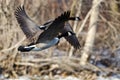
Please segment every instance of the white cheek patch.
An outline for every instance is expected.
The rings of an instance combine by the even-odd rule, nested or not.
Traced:
[[[69,31],[68,34],[68,36],[71,36],[72,35]]]
[[[74,19],[77,21],[81,20],[77,17]]]

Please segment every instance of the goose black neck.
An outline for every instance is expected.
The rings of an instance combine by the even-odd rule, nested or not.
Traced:
[[[82,20],[78,17],[70,17],[69,20],[75,20],[79,21]]]

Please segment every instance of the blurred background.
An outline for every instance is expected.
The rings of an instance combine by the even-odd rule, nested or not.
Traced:
[[[15,78],[19,76],[26,75],[36,75],[34,74],[40,75],[45,74],[49,74],[49,71],[43,71],[43,73],[42,74],[42,70],[46,70],[50,69],[53,64],[63,64],[64,61],[69,54],[70,53],[72,53],[72,57],[76,57],[75,61],[79,61],[78,59],[80,58],[85,42],[87,34],[90,21],[90,17],[88,17],[84,26],[81,31],[81,25],[83,25],[84,19],[85,19],[93,4],[92,5],[93,0],[0,0],[0,74],[2,74],[8,78]],[[70,22],[74,31],[76,32],[78,38],[81,45],[81,49],[77,50],[72,49],[71,45],[63,39],[61,40],[59,44],[53,47],[43,51],[37,52],[25,52],[27,53],[18,52],[17,49],[18,46],[25,43],[24,38],[25,40],[25,36],[19,26],[16,20],[14,15],[14,11],[19,5],[23,4],[24,2],[25,9],[30,18],[38,24],[40,25],[44,24],[47,21],[55,18],[65,11],[70,10],[72,11],[71,16],[79,16],[82,20],[78,22]],[[108,67],[112,69],[117,68],[120,72],[120,63],[118,62],[120,58],[120,48],[119,50],[120,41],[120,0],[102,0],[104,1],[100,3],[99,8],[99,14],[97,24],[97,32],[95,36],[95,40],[91,55],[90,54],[90,59],[92,59],[91,56],[93,56],[94,61],[101,61],[102,59],[103,64],[107,65]],[[69,65],[67,64],[65,63],[70,63],[71,61],[72,60],[68,60],[68,62],[64,63],[65,65],[61,66],[62,70],[66,70],[72,73],[71,69],[75,69],[79,70],[78,67],[73,67],[68,70],[68,66],[63,69],[64,66]],[[108,60],[112,57],[113,58],[114,56],[115,60]],[[116,61],[116,64],[112,64],[112,63]],[[59,63],[59,58],[62,61],[60,62]],[[56,70],[56,68],[55,68],[51,70]]]

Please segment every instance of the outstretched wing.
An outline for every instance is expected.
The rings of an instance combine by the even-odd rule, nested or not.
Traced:
[[[25,11],[24,6],[20,7],[22,6],[17,7],[17,9],[15,11],[15,16],[20,26],[20,27],[26,36],[27,38],[31,38],[32,37],[40,30],[38,26],[36,26],[38,25],[34,23],[28,16]]]
[[[64,36],[65,39],[76,49],[78,49],[80,46],[80,44],[76,36],[77,35],[72,35],[70,36]],[[69,31],[74,33],[74,32],[69,22],[66,22],[64,26],[64,28],[62,32],[63,33],[69,32]],[[43,26],[45,26],[46,28],[50,27],[48,26],[52,24],[54,20],[50,20],[43,24]],[[75,19],[76,17],[73,17],[75,21]],[[79,17],[77,17],[77,18],[78,18]]]
[[[70,15],[70,11],[66,11],[68,12],[65,12],[59,16],[50,24],[46,30],[42,33],[41,34],[39,37],[40,41],[39,39],[38,42],[41,41],[47,40],[51,40],[56,37],[57,37],[59,33],[61,33],[64,28],[64,26],[65,22],[69,20]]]
[[[80,44],[75,34],[73,35],[63,37],[76,49],[80,48]],[[70,24],[71,23],[66,22],[63,32],[64,33],[69,31],[74,33],[74,32]]]

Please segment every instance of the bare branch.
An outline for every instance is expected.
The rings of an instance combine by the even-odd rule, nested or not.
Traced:
[[[26,37],[22,37],[24,38],[22,39],[15,45],[7,49],[4,49],[0,51],[1,52],[9,51],[19,46],[21,43],[22,42],[26,39]]]
[[[81,65],[85,65],[87,61],[89,54],[90,53],[92,49],[94,44],[96,31],[97,27],[98,16],[99,12],[99,5],[102,1],[103,0],[99,0],[99,3],[98,0],[93,0],[93,6],[91,10],[93,10],[91,12],[90,21],[89,30],[87,36],[87,37],[84,48],[83,53],[81,57],[81,63],[80,61]],[[96,6],[96,4],[97,4],[97,5]]]

